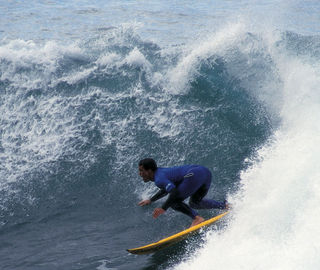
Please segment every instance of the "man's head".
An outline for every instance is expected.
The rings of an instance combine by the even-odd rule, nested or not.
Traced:
[[[143,179],[144,182],[153,181],[154,179],[154,174],[157,169],[157,166],[156,161],[150,158],[147,158],[145,159],[140,160],[139,165],[139,174]]]

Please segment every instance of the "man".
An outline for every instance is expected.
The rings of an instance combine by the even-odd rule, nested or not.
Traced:
[[[139,206],[145,206],[169,194],[168,198],[164,203],[161,208],[154,208],[153,217],[155,218],[164,213],[170,207],[191,217],[193,221],[190,227],[199,224],[205,220],[193,209],[211,209],[215,208],[220,209],[228,209],[229,207],[227,201],[219,202],[209,199],[204,199],[211,185],[211,172],[205,167],[197,165],[188,165],[165,168],[158,167],[155,161],[149,157],[139,162],[139,173],[145,183],[146,182],[153,181],[160,190],[153,196],[149,199],[140,201]],[[183,202],[183,201],[190,196],[189,205]]]

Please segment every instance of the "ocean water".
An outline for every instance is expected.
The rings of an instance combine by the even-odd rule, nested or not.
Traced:
[[[320,159],[320,27],[320,2],[314,1],[53,1],[0,1],[0,268],[4,270],[139,269],[208,269],[317,270],[320,266],[320,207],[320,173],[318,164]],[[154,157],[160,166],[170,166],[188,163],[203,164],[213,172],[213,184],[208,196],[220,200],[227,199],[234,205],[230,215],[209,229],[174,246],[150,255],[138,256],[127,253],[126,249],[150,243],[188,227],[190,222],[189,218],[170,210],[154,221],[152,212],[161,202],[142,208],[136,203],[154,193],[156,187],[142,182],[138,174],[137,162],[144,157]],[[207,218],[221,212],[204,210],[200,214]]]

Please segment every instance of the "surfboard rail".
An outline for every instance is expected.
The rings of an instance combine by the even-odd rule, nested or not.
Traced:
[[[199,224],[182,231],[173,235],[153,243],[143,246],[136,248],[131,249],[127,249],[127,251],[133,254],[139,254],[137,255],[152,253],[158,250],[169,246],[178,242],[182,240],[191,234],[196,232],[200,229],[212,224],[213,223],[220,219],[224,216],[230,212],[228,211],[223,213],[205,221]]]

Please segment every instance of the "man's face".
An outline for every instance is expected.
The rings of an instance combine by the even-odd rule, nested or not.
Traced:
[[[152,180],[153,178],[154,173],[153,172],[150,168],[149,170],[144,169],[144,167],[143,166],[139,166],[139,174],[142,178],[144,182],[148,182]]]

